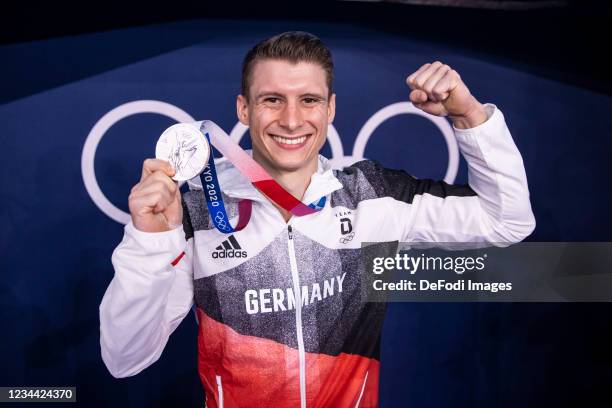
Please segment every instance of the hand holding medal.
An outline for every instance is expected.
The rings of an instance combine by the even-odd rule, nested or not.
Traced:
[[[143,164],[140,182],[133,187],[128,198],[129,207],[134,227],[142,232],[161,232],[171,230],[182,223],[182,210],[180,193],[177,183],[171,179],[177,173],[167,161],[156,159],[146,159]]]
[[[182,210],[180,192],[176,181],[184,181],[197,176],[203,169],[210,153],[210,147],[195,127],[185,124],[178,124],[170,127],[161,136],[156,147],[156,159],[147,159],[144,163],[140,182],[132,188],[129,198],[129,206],[134,226],[139,230],[146,232],[161,232],[176,228],[182,221]]]

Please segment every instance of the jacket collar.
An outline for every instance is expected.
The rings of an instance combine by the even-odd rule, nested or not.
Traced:
[[[215,160],[215,164],[220,187],[222,193],[230,197],[241,199],[249,199],[255,201],[268,201],[268,199],[254,187],[250,181],[226,158],[224,157]],[[331,164],[327,158],[319,154],[317,172],[312,175],[310,183],[305,193],[303,201],[305,204],[309,204],[343,187],[339,180],[335,176]],[[188,181],[190,189],[202,189],[200,177],[197,177]],[[252,150],[246,150],[246,152],[252,155]]]

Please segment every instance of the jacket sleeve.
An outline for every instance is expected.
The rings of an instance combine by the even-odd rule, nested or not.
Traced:
[[[503,245],[519,242],[531,234],[535,227],[535,220],[531,207],[526,175],[522,158],[512,138],[501,111],[491,104],[485,104],[488,119],[479,126],[468,129],[453,128],[459,148],[468,165],[468,185],[450,185],[442,181],[415,178],[402,171],[381,168],[379,178],[383,185],[384,194],[391,199],[386,201],[390,207],[389,211],[396,216],[396,237],[405,242],[449,243],[454,242],[484,242]]]
[[[110,373],[117,378],[132,376],[143,370],[158,360],[171,334],[190,310],[193,302],[192,260],[193,238],[186,241],[183,226],[170,231],[158,233],[148,233],[137,230],[131,222],[126,226],[123,239],[114,252],[111,259],[116,273],[107,289],[100,306],[100,341],[102,358]]]

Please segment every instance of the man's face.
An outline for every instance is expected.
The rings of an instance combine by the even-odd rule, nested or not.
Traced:
[[[240,122],[250,127],[254,157],[268,168],[280,172],[293,171],[307,167],[314,172],[317,167],[318,154],[326,139],[327,127],[333,120],[335,112],[335,94],[330,96],[327,85],[325,71],[320,65],[308,62],[300,62],[296,64],[281,60],[260,60],[255,63],[252,73],[248,101],[243,95],[239,95],[237,101],[237,111]]]

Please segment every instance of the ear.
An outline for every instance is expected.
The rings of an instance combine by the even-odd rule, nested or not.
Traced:
[[[238,118],[241,123],[246,126],[249,126],[248,107],[248,102],[246,98],[242,95],[241,94],[237,96],[236,105],[236,109]]]
[[[336,94],[334,93],[330,96],[328,104],[328,124],[332,123],[335,116],[336,102]]]

